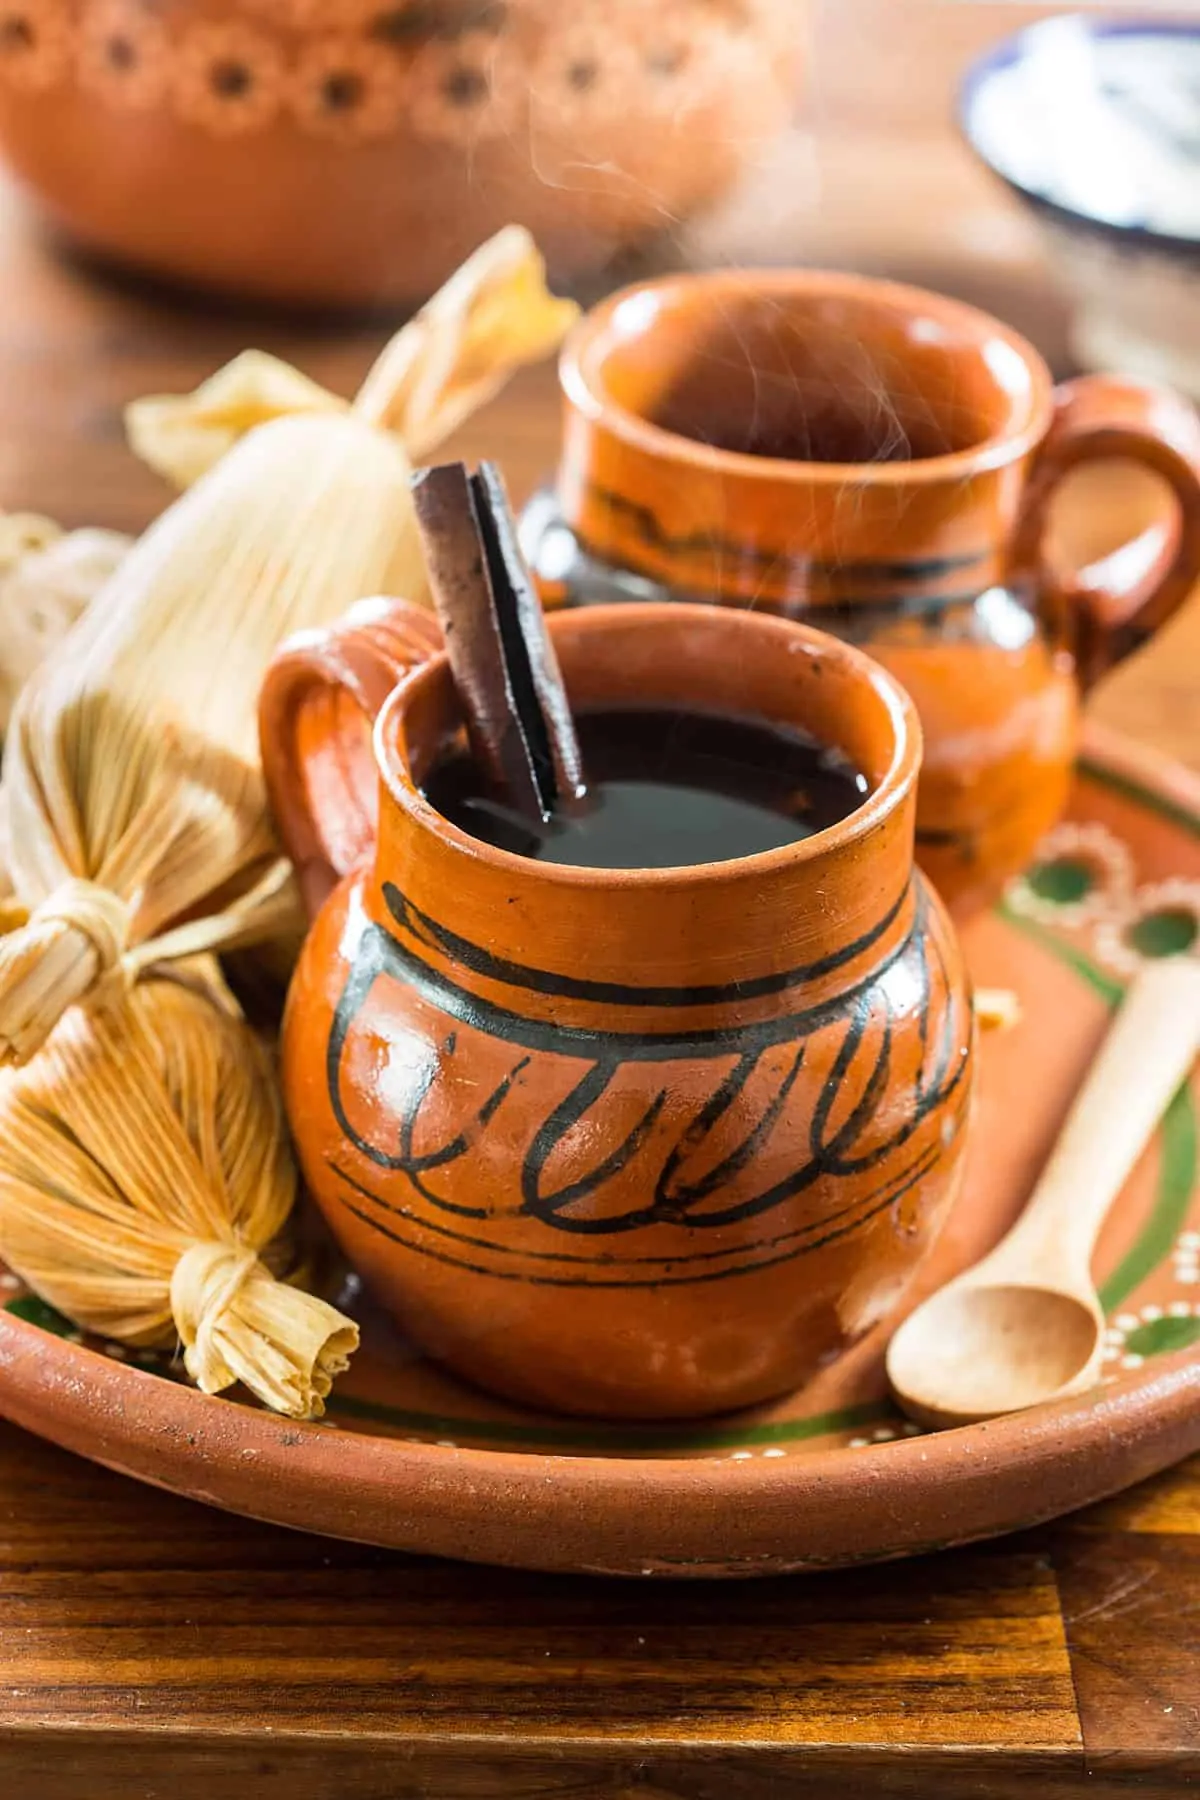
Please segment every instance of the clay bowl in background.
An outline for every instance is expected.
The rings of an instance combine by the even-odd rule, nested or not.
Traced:
[[[424,299],[480,241],[511,219],[535,232],[559,280],[580,277],[719,196],[789,116],[801,19],[793,0],[568,0],[201,0],[17,0],[0,14],[0,147],[55,221],[85,247],[170,280],[274,302],[352,307]]]

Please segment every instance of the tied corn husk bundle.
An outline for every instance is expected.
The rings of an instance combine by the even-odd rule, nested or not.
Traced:
[[[0,1078],[0,1257],[34,1290],[83,1328],[132,1345],[171,1350],[181,1343],[187,1372],[204,1392],[217,1393],[240,1381],[273,1410],[295,1417],[321,1416],[330,1385],[358,1344],[357,1328],[325,1301],[283,1281],[291,1260],[286,1231],[296,1185],[281,1107],[265,1053],[225,1004],[217,966],[200,963],[111,991],[102,1002],[70,1010],[33,1063]]]
[[[98,528],[82,528],[67,532],[50,518],[34,513],[0,513],[0,740],[6,735],[16,698],[33,673],[56,647],[119,566],[134,541],[121,532]],[[25,921],[25,910],[16,902],[10,875],[4,820],[0,812],[0,934]]]
[[[279,856],[257,760],[256,699],[265,664],[281,639],[297,629],[330,622],[367,594],[426,598],[426,581],[409,490],[410,454],[422,455],[521,364],[556,346],[575,308],[547,294],[542,261],[526,231],[511,226],[483,246],[385,350],[353,403],[337,400],[273,359],[244,355],[189,398],[148,400],[131,408],[130,437],[143,456],[188,488],[132,550],[56,656],[35,674],[16,704],[6,749],[2,790],[13,888],[30,921],[0,942],[0,1062],[23,1063],[38,1050],[64,1012],[120,968],[129,976],[156,964],[294,933],[298,912],[291,874]]]
[[[383,428],[405,453],[405,464],[419,462],[503,387],[517,368],[552,354],[579,313],[574,303],[548,293],[543,262],[528,231],[512,225],[499,232],[468,259],[420,313],[394,337],[374,364],[353,403],[320,387],[287,363],[259,351],[245,351],[188,397],[151,397],[132,403],[126,410],[126,432],[137,455],[181,489],[189,488],[254,427],[279,419],[343,417],[358,426]],[[413,599],[424,587],[424,564],[414,552],[405,597]],[[411,507],[405,508],[411,544],[416,542]]]
[[[17,920],[0,949],[0,1131],[0,1254],[32,1288],[81,1325],[131,1343],[183,1343],[189,1372],[212,1391],[239,1379],[270,1406],[299,1416],[315,1411],[356,1339],[352,1324],[282,1280],[294,1179],[273,1079],[246,1024],[221,1008],[214,953],[289,935],[300,916],[293,884],[273,833],[257,758],[256,699],[264,668],[281,638],[330,621],[368,594],[426,594],[409,488],[410,454],[423,455],[517,366],[555,347],[574,311],[546,293],[541,261],[527,233],[510,228],[486,245],[389,345],[353,404],[334,398],[275,360],[246,355],[189,398],[144,401],[131,411],[130,436],[143,455],[187,490],[135,546],[53,658],[35,673],[17,701],[5,749],[0,815],[14,893],[4,915]]]
[[[61,641],[89,603],[119,567],[133,540],[121,533],[102,529],[81,529],[65,532],[49,518],[29,513],[0,514],[0,736],[6,734],[16,697],[36,668]]]

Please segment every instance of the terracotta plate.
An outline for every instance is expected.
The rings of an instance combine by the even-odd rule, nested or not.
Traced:
[[[752,1575],[879,1559],[943,1546],[1042,1520],[1130,1484],[1200,1446],[1200,1180],[1196,1140],[1200,1083],[1180,1093],[1109,1222],[1097,1258],[1110,1325],[1106,1380],[1091,1396],[1003,1421],[936,1435],[918,1435],[887,1403],[882,1374],[882,1333],[786,1403],[698,1426],[619,1429],[540,1417],[485,1399],[423,1362],[366,1307],[363,1350],[335,1397],[327,1425],[294,1425],[230,1400],[205,1398],[173,1378],[171,1368],[83,1341],[7,1276],[0,1319],[0,1409],[16,1422],[125,1473],[261,1519],[409,1550],[537,1568],[656,1575]],[[980,1101],[966,1186],[926,1286],[985,1250],[1020,1208],[1123,984],[1140,959],[1200,946],[1200,781],[1123,743],[1093,735],[1079,770],[1071,816],[997,913],[971,928],[968,951],[978,983],[1015,989],[1024,1012],[1015,1028],[983,1039]]]

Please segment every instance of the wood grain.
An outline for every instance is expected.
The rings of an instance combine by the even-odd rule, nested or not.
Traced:
[[[0,1518],[0,1773],[44,1773],[53,1736],[86,1733],[88,1780],[118,1779],[144,1740],[168,1735],[176,1749],[251,1744],[282,1756],[289,1780],[294,1757],[342,1737],[439,1768],[438,1794],[493,1792],[440,1769],[440,1752],[456,1747],[548,1772],[573,1757],[601,1792],[621,1792],[623,1758],[660,1767],[662,1792],[717,1792],[717,1769],[735,1769],[748,1744],[775,1770],[888,1764],[896,1751],[923,1769],[948,1748],[982,1769],[999,1760],[1008,1777],[1080,1759],[1081,1744],[1053,1569],[1044,1551],[987,1548],[877,1572],[732,1587],[716,1599],[705,1586],[652,1587],[469,1570],[276,1532],[140,1488],[3,1426],[0,1447],[5,1483]],[[38,1792],[73,1794],[72,1778]],[[341,1793],[386,1791],[343,1784]]]
[[[720,1749],[744,1738],[777,1746],[891,1743],[1051,1749],[1077,1741],[1072,1691],[1052,1570],[1044,1555],[967,1552],[948,1559],[950,1579],[932,1590],[925,1567],[915,1562],[884,1585],[867,1571],[836,1579],[739,1585],[721,1597],[719,1633],[713,1630],[714,1597],[703,1585],[649,1586],[476,1571],[346,1545],[285,1538],[280,1558],[276,1532],[227,1520],[163,1495],[138,1495],[134,1508],[120,1480],[99,1470],[85,1476],[92,1506],[106,1509],[102,1561],[89,1531],[84,1562],[63,1549],[78,1518],[74,1468],[64,1454],[27,1439],[8,1456],[9,1503],[23,1524],[0,1573],[0,1693],[8,1731],[55,1725],[75,1710],[101,1732],[128,1724],[128,1695],[138,1692],[143,1726],[236,1734],[254,1729],[264,1710],[295,1736],[348,1730],[421,1741],[455,1730],[473,1737],[566,1745],[596,1739]],[[939,1717],[923,1703],[939,1683],[945,1690]]]
[[[1024,1800],[1059,1794],[1181,1795],[1200,1779],[1200,1459],[1060,1525],[997,1544],[880,1569],[711,1590],[540,1578],[422,1562],[255,1525],[139,1487],[0,1424],[0,1794],[48,1800],[358,1800],[496,1800],[500,1796],[722,1800],[843,1795]],[[886,270],[979,300],[1025,329],[1062,368],[1065,309],[1027,222],[957,142],[949,112],[954,73],[975,50],[1044,8],[859,0],[806,7],[811,77],[795,133],[722,214],[674,237],[670,257],[822,262]],[[317,379],[349,392],[379,346],[381,325],[331,328],[194,310],[148,289],[113,283],[48,252],[12,191],[0,187],[0,505],[39,508],[69,521],[141,528],[168,495],[123,449],[119,408],[137,393],[187,390],[250,340],[295,360]],[[1094,702],[1103,717],[1200,766],[1200,599],[1161,641],[1107,683]],[[554,376],[530,371],[447,450],[499,458],[518,497],[549,471],[554,451]],[[1137,524],[1154,497],[1110,471],[1063,513],[1066,557],[1096,554],[1095,520],[1114,538]]]
[[[1193,1457],[1176,1468],[1104,1503],[1081,1515],[1077,1523],[1080,1530],[1158,1535],[1163,1537],[1200,1535],[1200,1457]]]
[[[259,1800],[327,1796],[658,1795],[830,1794],[853,1780],[866,1794],[1011,1796],[1073,1792],[1179,1791],[1194,1772],[1198,1735],[1195,1627],[1179,1634],[1180,1562],[1159,1537],[1102,1529],[1112,1504],[1055,1531],[879,1570],[723,1588],[651,1587],[462,1569],[258,1527],[131,1484],[0,1425],[0,1776],[49,1800],[168,1793],[186,1800],[226,1778]],[[1189,1542],[1185,1576],[1200,1593],[1197,1546]]]

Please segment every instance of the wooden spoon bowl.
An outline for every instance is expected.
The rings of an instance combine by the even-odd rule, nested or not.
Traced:
[[[900,1327],[889,1346],[886,1371],[896,1398],[913,1419],[933,1427],[961,1425],[1063,1398],[1088,1388],[1099,1375],[1106,1325],[1090,1267],[1093,1246],[1111,1205],[1200,1049],[1200,961],[1179,957],[1146,966],[1137,977],[1079,1095],[1026,1212],[991,1254],[927,1299]]]

